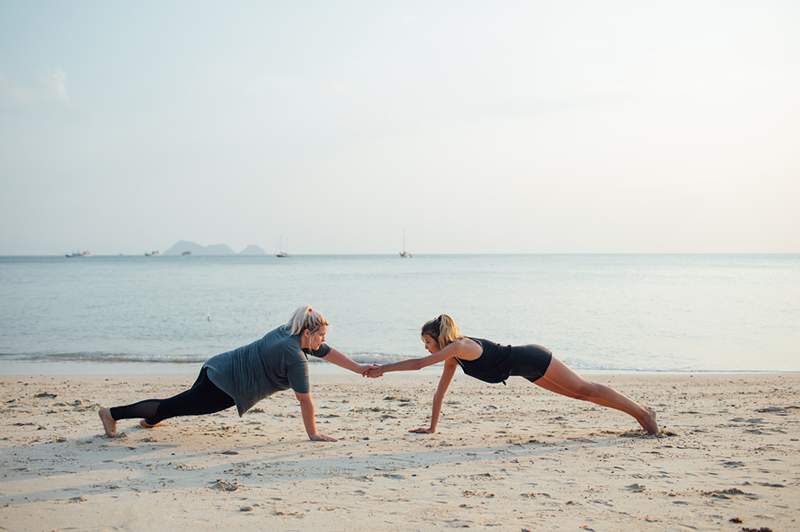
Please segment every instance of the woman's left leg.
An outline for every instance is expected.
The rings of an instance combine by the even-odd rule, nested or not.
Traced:
[[[578,399],[592,402],[599,405],[623,411],[634,417],[649,434],[658,434],[658,428],[655,413],[650,409],[639,404],[622,394],[605,385],[585,380],[553,356],[544,375],[533,382],[539,386],[559,394]]]

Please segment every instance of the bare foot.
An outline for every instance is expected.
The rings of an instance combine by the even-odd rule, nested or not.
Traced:
[[[648,407],[643,407],[647,415],[643,419],[639,421],[643,429],[651,435],[659,435],[659,428],[656,419],[656,412],[652,408]]]
[[[116,422],[111,415],[109,408],[101,407],[98,413],[103,425],[105,433],[107,437],[112,438],[116,436]]]
[[[141,419],[139,423],[142,428],[148,429],[156,427],[161,425],[161,421],[155,424],[151,424],[147,423],[145,419]]]

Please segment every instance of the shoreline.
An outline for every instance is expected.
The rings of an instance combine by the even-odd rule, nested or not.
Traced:
[[[82,361],[34,360],[16,359],[6,360],[0,359],[0,376],[77,376],[90,375],[105,376],[128,375],[188,375],[197,373],[204,362],[154,362]],[[585,369],[573,367],[576,372],[582,375],[669,375],[679,376],[700,375],[759,375],[800,374],[800,370],[751,370],[648,370],[626,369]],[[309,361],[309,375],[334,375],[351,373],[343,369],[322,361]],[[415,372],[403,372],[404,375],[412,375],[416,373],[437,375],[441,373],[442,365],[438,364]]]
[[[234,527],[247,529],[422,530],[464,527],[503,530],[537,529],[736,530],[743,528],[797,529],[796,503],[800,498],[800,374],[722,374],[684,375],[600,374],[593,378],[655,408],[665,437],[644,436],[634,420],[621,413],[550,393],[519,378],[493,386],[457,374],[445,400],[437,434],[421,435],[406,432],[427,422],[438,373],[396,373],[373,381],[348,372],[311,375],[319,430],[340,439],[334,443],[311,443],[305,435],[297,403],[290,391],[274,394],[239,419],[233,409],[207,416],[174,418],[154,430],[140,429],[134,419],[119,421],[120,438],[105,438],[97,413],[98,405],[109,406],[180,393],[192,382],[188,375],[1,375],[3,434],[0,438],[0,524],[8,529],[45,530],[71,527],[152,530],[152,508],[158,508],[157,528],[187,530]]]

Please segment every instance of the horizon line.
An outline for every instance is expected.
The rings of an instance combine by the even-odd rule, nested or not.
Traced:
[[[593,251],[523,252],[488,251],[486,252],[414,252],[413,256],[446,256],[461,255],[465,256],[488,255],[524,256],[533,255],[800,255],[800,251]],[[398,256],[400,252],[346,252],[342,253],[324,252],[306,252],[304,253],[292,253],[288,257],[315,256]],[[142,253],[99,253],[78,258],[106,257],[141,257],[146,258],[173,257],[181,257],[181,254],[160,254],[156,256],[147,257]],[[275,253],[253,254],[227,253],[229,254],[193,254],[189,257],[275,257]],[[0,254],[4,258],[33,257],[65,257],[63,253],[52,254],[36,253],[28,253],[24,254]]]

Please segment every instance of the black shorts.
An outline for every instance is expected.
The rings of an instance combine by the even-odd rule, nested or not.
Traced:
[[[544,347],[539,345],[532,344],[523,346],[515,346],[511,348],[511,356],[510,361],[511,365],[510,372],[510,376],[521,376],[532,382],[535,381],[544,375],[548,368],[552,359],[552,355],[551,351]]]

